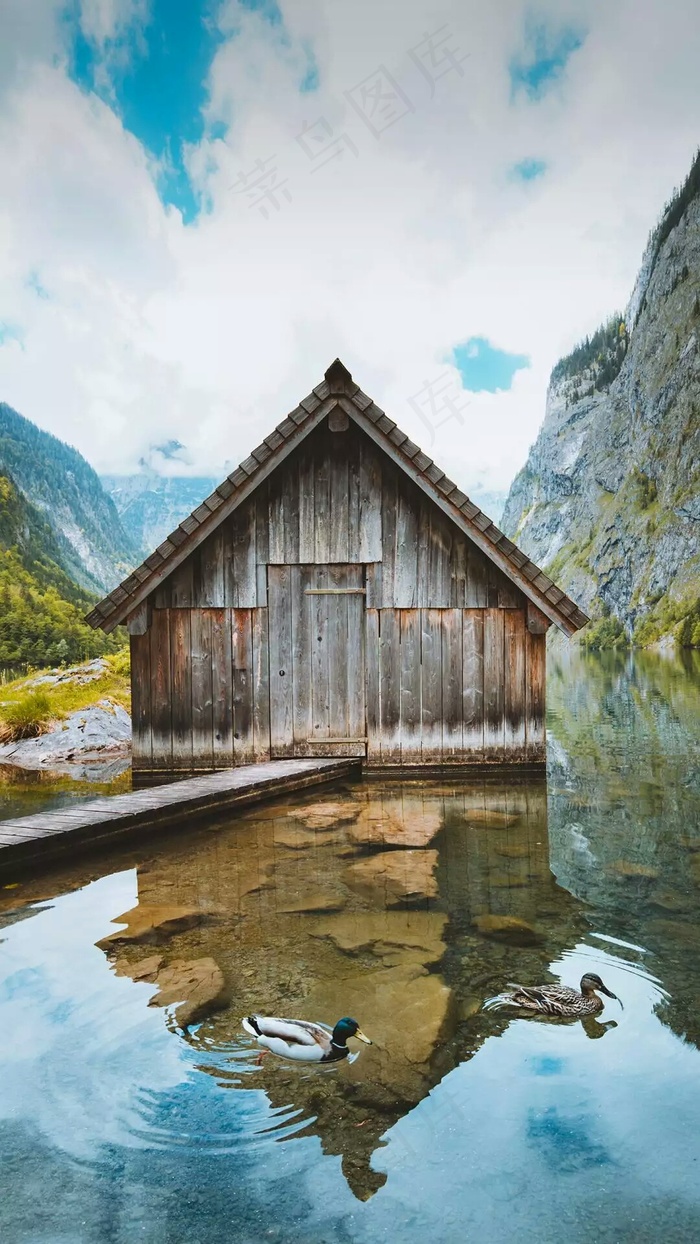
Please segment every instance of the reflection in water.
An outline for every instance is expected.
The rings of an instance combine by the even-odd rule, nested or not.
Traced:
[[[283,1241],[463,1239],[549,1241],[700,1239],[700,1196],[688,1146],[700,1123],[698,1000],[699,889],[697,661],[575,657],[551,670],[549,782],[367,782],[252,810],[241,818],[92,861],[1,893],[0,1015],[14,1040],[0,1055],[5,1095],[0,1104],[1,1185],[22,1157],[22,1177],[0,1209],[1,1236],[11,1240],[222,1241],[270,1238]],[[255,1011],[333,1022],[354,1014],[373,1043],[342,1064],[313,1068],[265,1058],[241,1028],[241,1017]],[[578,984],[585,971],[597,972],[626,1005],[580,1021],[483,1011],[483,1002],[513,982]]]

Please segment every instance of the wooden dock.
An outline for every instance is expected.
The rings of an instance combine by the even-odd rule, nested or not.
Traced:
[[[249,765],[173,782],[126,794],[105,797],[41,813],[0,822],[0,875],[28,864],[33,868],[68,852],[83,850],[96,844],[103,846],[124,835],[169,828],[233,809],[330,781],[360,775],[361,763],[352,759],[296,759]]]

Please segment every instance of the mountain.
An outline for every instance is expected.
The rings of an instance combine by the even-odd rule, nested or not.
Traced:
[[[221,478],[162,476],[150,470],[145,470],[140,473],[131,475],[106,475],[101,477],[102,484],[116,508],[120,521],[130,540],[142,550],[144,556],[153,551],[175,527],[197,507],[221,482]]]
[[[595,647],[630,640],[642,646],[669,636],[684,645],[700,646],[700,152],[683,187],[674,194],[650,238],[626,314],[615,316],[553,368],[544,421],[526,464],[511,485],[501,525],[507,534],[595,619],[584,638]]]
[[[76,661],[101,655],[120,647],[121,639],[93,631],[82,619],[96,599],[73,581],[63,566],[64,547],[43,515],[29,503],[8,474],[0,475],[0,664],[26,663],[40,664]]]
[[[5,404],[0,402],[0,471],[6,473],[35,509],[41,512],[53,531],[63,569],[86,590],[99,592],[112,587],[139,561],[140,550],[124,531],[113,503],[103,488],[96,473],[77,451],[38,427]]]

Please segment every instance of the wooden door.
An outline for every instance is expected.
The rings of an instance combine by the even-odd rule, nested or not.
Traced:
[[[268,597],[270,648],[270,716],[272,757],[366,756],[366,735],[364,635],[365,590],[363,565],[268,565]]]

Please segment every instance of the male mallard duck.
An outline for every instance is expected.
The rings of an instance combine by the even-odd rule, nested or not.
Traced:
[[[278,1055],[295,1061],[325,1063],[341,1060],[348,1056],[347,1038],[355,1037],[367,1044],[372,1044],[369,1038],[362,1033],[356,1020],[346,1017],[340,1019],[332,1030],[325,1025],[298,1020],[252,1015],[242,1019],[242,1027],[255,1038],[260,1046]]]
[[[600,991],[610,998],[620,1001],[605,985],[597,974],[585,973],[580,982],[580,992],[568,986],[560,985],[546,985],[539,987],[525,987],[517,984],[509,983],[509,992],[505,992],[485,1004],[487,1009],[498,1009],[505,1006],[511,1005],[550,1016],[580,1018],[597,1014],[603,1009],[604,1003],[595,991]]]

